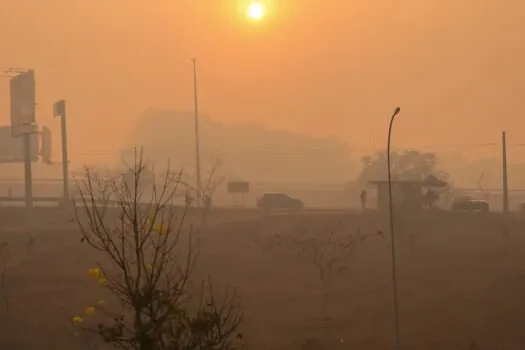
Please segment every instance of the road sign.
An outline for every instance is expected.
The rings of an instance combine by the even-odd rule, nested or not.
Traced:
[[[35,108],[36,104],[35,97],[35,79],[33,70],[29,70],[29,71],[21,73],[10,79],[10,100],[11,133],[14,138],[23,135],[35,133],[36,129],[29,126],[35,123]]]
[[[34,134],[38,132],[38,128],[36,124],[19,124],[10,127],[10,132],[12,137],[17,137],[30,134]]]
[[[11,135],[11,128],[8,126],[0,126],[0,163],[16,163],[24,161],[24,152],[22,139]],[[37,161],[38,159],[39,138],[37,134],[32,134],[30,137],[30,157],[33,162]]]
[[[232,181],[227,184],[229,194],[230,193],[248,193],[249,191],[249,182],[243,181]]]

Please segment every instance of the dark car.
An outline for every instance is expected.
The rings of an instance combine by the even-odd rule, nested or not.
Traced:
[[[452,203],[451,210],[455,212],[466,211],[470,212],[475,211],[489,212],[489,205],[487,201],[476,199],[470,196],[461,196],[454,199]]]
[[[291,197],[283,193],[270,193],[268,194],[264,194],[262,197],[258,198],[256,203],[258,208],[263,209],[300,209],[304,207],[304,203],[299,199]]]

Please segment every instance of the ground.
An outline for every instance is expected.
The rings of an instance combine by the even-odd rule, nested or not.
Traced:
[[[293,212],[270,214],[246,211],[235,213],[221,212],[208,221],[206,227],[196,225],[195,235],[201,238],[201,250],[196,278],[204,277],[209,273],[217,284],[234,286],[243,298],[245,317],[240,330],[251,349],[358,349],[362,350],[393,349],[392,288],[389,239],[374,234],[378,232],[388,233],[385,222],[374,213],[324,212]],[[522,237],[525,224],[516,218],[512,219],[509,238],[502,238],[502,218],[496,214],[453,215],[449,213],[437,213],[414,219],[397,221],[396,229],[398,233],[400,326],[403,349],[465,349],[475,340],[483,349],[510,350],[525,349],[525,241]],[[2,309],[0,333],[0,348],[13,350],[82,349],[68,320],[98,297],[98,289],[87,276],[87,269],[95,264],[99,258],[87,246],[80,244],[78,231],[65,214],[51,220],[50,214],[43,215],[38,229],[29,234],[17,228],[22,225],[5,211],[0,240],[10,242],[10,265],[3,290],[7,294],[8,310]],[[374,233],[373,237],[358,245],[349,263],[349,268],[334,276],[326,312],[321,309],[321,289],[317,272],[314,266],[296,256],[292,251],[286,253],[264,245],[267,237],[275,234],[299,237],[307,235],[326,236],[335,221],[342,221],[346,234]],[[413,250],[409,249],[409,233],[414,237]]]

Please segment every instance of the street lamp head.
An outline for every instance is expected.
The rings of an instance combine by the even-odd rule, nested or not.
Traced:
[[[394,118],[400,111],[400,107],[399,106],[397,107],[396,108],[394,112],[393,115]]]

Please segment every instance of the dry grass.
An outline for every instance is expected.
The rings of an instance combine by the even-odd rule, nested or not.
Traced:
[[[359,246],[348,270],[334,278],[328,317],[321,317],[319,300],[321,292],[315,268],[294,257],[264,251],[257,242],[267,234],[325,234],[329,222],[340,219],[343,214],[327,212],[307,215],[293,214],[267,215],[243,213],[226,219],[222,214],[209,222],[206,229],[195,229],[202,241],[197,279],[211,273],[216,284],[237,286],[245,302],[246,312],[242,330],[251,349],[357,349],[361,350],[392,349],[393,339],[390,269],[388,240],[372,239]],[[464,217],[438,214],[400,224],[400,294],[403,349],[466,349],[474,339],[484,349],[504,350],[525,349],[525,242],[521,236],[525,225],[517,221],[512,224],[512,234],[506,247],[502,242],[500,218],[496,215]],[[64,224],[55,228],[41,228],[34,240],[34,246],[29,254],[26,249],[27,236],[5,230],[0,232],[0,241],[9,241],[14,256],[8,277],[10,289],[10,319],[0,325],[0,348],[36,350],[82,349],[69,324],[69,319],[97,297],[98,290],[85,273],[97,260],[97,256],[80,242],[76,230]],[[385,229],[373,215],[345,214],[349,233],[359,229],[365,233]],[[415,235],[415,255],[409,254],[407,232]]]

